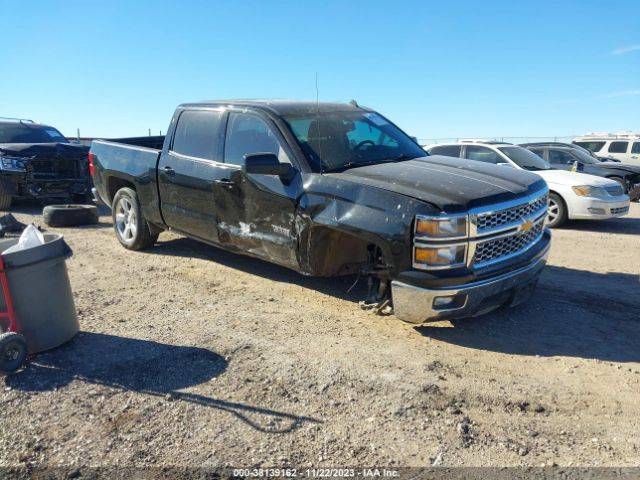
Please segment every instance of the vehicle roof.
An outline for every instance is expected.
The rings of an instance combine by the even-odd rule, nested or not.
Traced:
[[[485,146],[489,148],[494,147],[494,148],[501,147],[505,147],[509,146],[510,147],[518,146],[520,145],[515,145],[511,143],[504,142],[488,141],[461,141],[459,142],[439,143],[437,144],[429,145],[428,148],[432,148],[440,146],[467,145],[474,145]]]
[[[192,107],[223,106],[227,107],[232,106],[262,109],[267,110],[279,115],[301,115],[310,114],[318,112],[324,113],[342,111],[371,111],[369,108],[361,106],[356,103],[326,102],[306,101],[286,99],[229,99],[225,100],[212,100],[186,103],[179,105],[179,108]]]
[[[0,125],[4,126],[7,125],[21,125],[30,128],[56,128],[49,125],[37,123],[33,123],[26,121],[0,120]]]
[[[578,151],[578,149],[567,146],[550,144],[532,144],[526,145],[522,144],[524,145],[518,145],[523,147],[529,149],[527,148],[549,149],[565,151]]]

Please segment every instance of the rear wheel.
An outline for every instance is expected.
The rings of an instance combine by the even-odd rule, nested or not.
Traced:
[[[112,205],[112,216],[114,228],[117,237],[120,242],[125,248],[133,250],[141,250],[153,246],[158,238],[158,234],[152,234],[147,223],[142,214],[136,191],[126,187],[120,189],[114,197]]]
[[[550,193],[549,197],[549,201],[548,214],[546,222],[547,226],[551,228],[557,227],[563,224],[567,219],[567,211],[565,203],[559,195],[555,193]]]

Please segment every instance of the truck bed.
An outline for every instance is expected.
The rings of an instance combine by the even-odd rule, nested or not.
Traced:
[[[117,190],[123,186],[135,186],[146,219],[160,219],[157,185],[157,166],[164,136],[157,137],[139,137],[111,140],[93,140],[91,147],[91,152],[95,169],[94,184],[101,200],[110,205]]]

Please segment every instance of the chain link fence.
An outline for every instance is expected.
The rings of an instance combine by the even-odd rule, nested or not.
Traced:
[[[577,135],[570,135],[566,136],[560,136],[522,137],[460,137],[456,138],[452,137],[448,138],[418,138],[419,145],[430,145],[446,143],[454,143],[463,140],[473,140],[498,141],[515,144],[539,142],[546,142],[548,141],[570,143]]]

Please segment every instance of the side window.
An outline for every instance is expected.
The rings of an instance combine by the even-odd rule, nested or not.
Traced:
[[[172,149],[175,153],[198,158],[210,160],[214,160],[218,147],[219,130],[221,122],[222,113],[218,111],[196,110],[185,110],[179,117],[173,140]]]
[[[615,141],[617,142],[613,142],[609,145],[608,152],[611,153],[626,153],[627,151],[629,142],[623,141]]]
[[[535,154],[544,159],[544,150],[540,149],[531,149],[530,151]]]
[[[606,142],[602,141],[580,141],[576,142],[571,142],[577,145],[587,149],[593,152],[599,152],[604,146]]]
[[[486,147],[471,145],[467,145],[466,148],[465,158],[472,160],[482,161],[482,162],[495,164],[501,162],[502,160],[497,153],[490,149]]]
[[[565,151],[557,150],[549,150],[549,163],[556,164],[573,164],[576,159],[571,155]]]
[[[631,153],[636,154],[640,154],[640,142],[634,142],[633,146],[632,147]]]
[[[244,162],[244,156],[248,154],[259,153],[272,153],[278,156],[280,162],[287,163],[291,163],[273,131],[263,120],[256,116],[248,114],[236,113],[230,113],[225,142],[224,162],[241,166]]]
[[[447,146],[436,146],[432,148],[430,153],[433,155],[440,155],[454,157],[460,157],[461,147],[460,145],[451,145]]]

